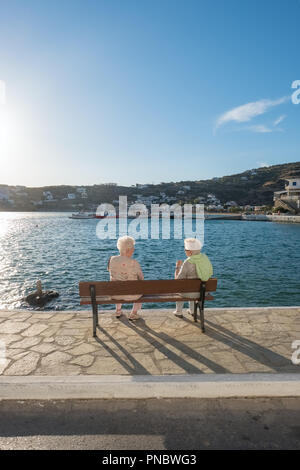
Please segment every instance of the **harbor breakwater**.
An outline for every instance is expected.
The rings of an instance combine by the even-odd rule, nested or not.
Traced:
[[[255,214],[251,215],[241,214],[224,214],[205,214],[205,219],[210,220],[235,220],[258,221],[281,222],[290,223],[300,223],[300,215],[275,215]]]

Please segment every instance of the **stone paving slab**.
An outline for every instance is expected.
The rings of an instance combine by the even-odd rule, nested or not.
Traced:
[[[300,307],[291,307],[269,308],[225,309],[205,309],[206,333],[201,333],[200,324],[194,322],[191,316],[185,313],[183,319],[176,318],[169,309],[142,310],[140,319],[134,323],[129,321],[125,315],[120,319],[114,318],[113,313],[108,311],[100,315],[100,328],[97,332],[97,338],[92,338],[92,315],[90,311],[52,312],[10,310],[0,312],[0,340],[5,347],[5,357],[0,357],[0,374],[9,376],[42,375],[58,376],[87,375],[152,375],[230,373],[300,373],[300,365],[292,364],[291,357],[293,352],[292,343],[296,340],[300,341]]]

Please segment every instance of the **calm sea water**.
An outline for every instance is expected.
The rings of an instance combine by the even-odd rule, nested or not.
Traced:
[[[117,253],[115,240],[99,240],[96,236],[96,228],[97,220],[70,220],[67,213],[0,213],[0,308],[28,308],[21,298],[35,290],[36,280],[41,279],[44,289],[54,289],[61,295],[48,304],[47,309],[83,309],[79,305],[78,280],[109,280],[106,268],[108,257]],[[214,276],[218,278],[218,289],[215,296],[215,301],[209,303],[209,307],[285,306],[300,305],[300,224],[283,224],[267,222],[233,221],[210,220],[205,222],[205,245],[203,250],[210,258],[214,267]],[[140,263],[146,279],[169,279],[173,278],[176,259],[184,259],[183,240],[170,240],[137,240],[135,256]],[[147,308],[158,307],[148,303]],[[162,304],[165,308],[172,305]]]

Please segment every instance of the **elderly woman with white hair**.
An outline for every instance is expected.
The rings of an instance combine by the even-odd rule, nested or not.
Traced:
[[[141,280],[145,279],[144,278],[141,267],[138,261],[132,258],[134,251],[135,239],[129,236],[123,236],[118,239],[117,243],[117,247],[121,255],[109,257],[108,266],[108,270],[110,274],[110,281]],[[130,320],[136,320],[140,318],[137,313],[142,304],[138,302],[134,302],[131,312],[128,318]],[[117,300],[121,299],[134,301],[139,299],[142,295],[136,295],[126,296],[116,296],[112,297],[113,300]],[[117,302],[115,315],[118,319],[122,314],[122,304]]]
[[[188,258],[183,262],[179,259],[176,264],[175,279],[200,279],[206,282],[213,274],[213,267],[208,257],[203,253],[201,253],[202,245],[201,241],[195,238],[187,238],[184,241],[185,252]],[[176,302],[176,309],[173,313],[178,317],[183,318],[182,311],[184,302]],[[198,297],[200,293],[189,293],[184,296],[192,299]],[[192,313],[193,301],[189,301],[190,307],[187,313]]]

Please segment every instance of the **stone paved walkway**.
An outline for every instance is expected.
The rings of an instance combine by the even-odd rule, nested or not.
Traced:
[[[0,311],[0,340],[6,349],[6,359],[0,358],[0,375],[74,375],[89,374],[93,375],[138,374],[147,375],[217,373],[290,372],[300,373],[300,365],[294,365],[291,361],[293,341],[300,340],[300,308],[227,309],[206,309],[206,333],[202,335],[199,324],[195,323],[187,313],[183,319],[175,318],[171,310],[142,310],[141,319],[134,323],[129,322],[125,316],[120,320],[116,319],[108,312],[100,316],[100,328],[97,339],[92,337],[92,323],[91,312]]]

